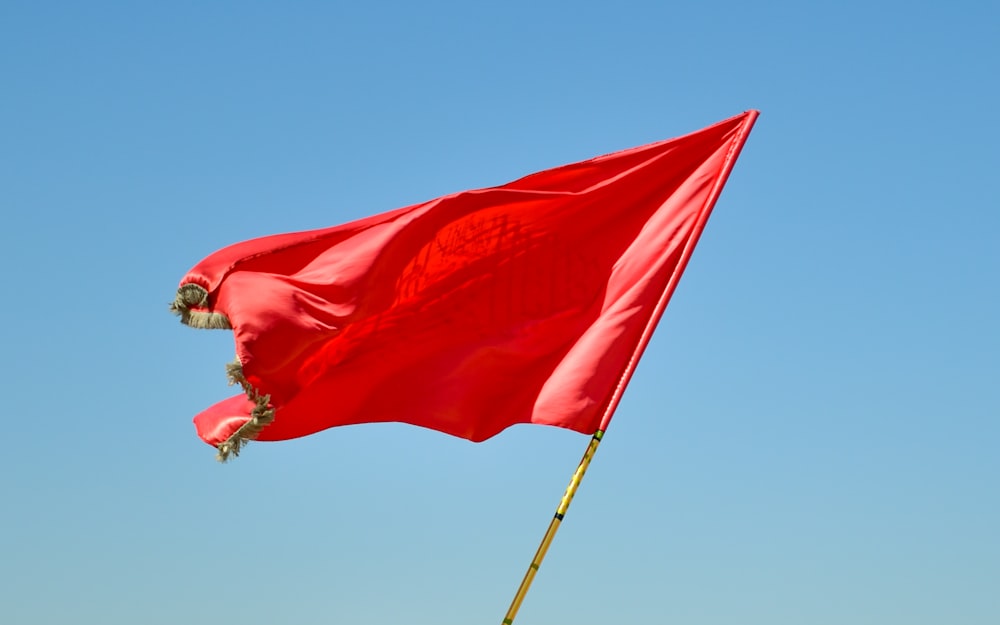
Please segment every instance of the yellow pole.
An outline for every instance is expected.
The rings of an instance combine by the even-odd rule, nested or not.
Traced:
[[[512,625],[514,619],[549,547],[562,521],[603,436],[604,431],[598,430],[593,436],[562,498],[555,514],[528,569],[502,622],[503,625]]]

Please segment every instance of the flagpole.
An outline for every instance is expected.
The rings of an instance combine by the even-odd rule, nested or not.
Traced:
[[[672,273],[608,404],[598,429],[594,434],[571,480],[530,566],[524,577],[502,624],[511,625],[542,561],[557,531],[615,411],[658,322],[664,311],[674,291],[711,212],[753,125],[759,114],[757,110],[746,111],[742,126],[732,140],[721,170],[696,218],[695,225],[682,250],[680,260]]]
[[[569,483],[550,524],[503,620],[501,625],[511,625],[527,593],[555,535],[586,472],[604,434],[603,430],[599,430],[594,433],[580,462]]]

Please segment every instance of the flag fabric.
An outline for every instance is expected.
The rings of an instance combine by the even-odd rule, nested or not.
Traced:
[[[372,422],[404,422],[480,442],[518,423],[544,424],[591,434],[607,425],[636,364],[684,268],[758,113],[752,110],[694,133],[533,174],[501,186],[458,193],[331,228],[270,236],[232,245],[205,258],[183,278],[172,308],[186,325],[233,329],[237,359],[230,367],[230,376],[246,392],[216,404],[194,417],[198,435],[226,458],[248,440],[282,440],[309,435],[331,427]]]

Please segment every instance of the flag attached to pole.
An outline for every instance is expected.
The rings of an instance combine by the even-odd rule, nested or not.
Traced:
[[[238,452],[245,440],[282,440],[309,435],[334,426],[375,422],[405,422],[475,441],[482,441],[517,423],[553,425],[588,434],[604,429],[674,288],[758,113],[750,111],[694,133],[536,173],[502,186],[459,193],[326,229],[265,237],[232,245],[205,258],[183,277],[172,309],[191,327],[233,329],[237,359],[228,369],[246,393],[218,403],[194,417],[199,437],[218,448],[221,460]]]

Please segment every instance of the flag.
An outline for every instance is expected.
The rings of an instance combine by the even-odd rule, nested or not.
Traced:
[[[191,327],[233,329],[237,359],[228,369],[245,393],[216,404],[195,416],[196,433],[226,458],[250,439],[273,441],[305,436],[336,426],[377,422],[404,422],[480,442],[517,423],[553,425],[588,434],[605,428],[674,288],[758,113],[750,111],[694,133],[533,174],[502,186],[462,192],[330,228],[270,236],[229,246],[203,259],[182,280],[172,309]]]

